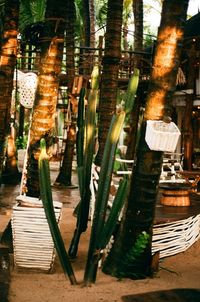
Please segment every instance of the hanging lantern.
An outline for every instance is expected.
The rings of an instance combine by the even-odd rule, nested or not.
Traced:
[[[35,73],[31,72],[27,73],[26,73],[20,82],[19,87],[19,98],[20,104],[26,108],[32,108],[34,103],[36,90],[37,88],[37,83],[38,81],[37,76]]]

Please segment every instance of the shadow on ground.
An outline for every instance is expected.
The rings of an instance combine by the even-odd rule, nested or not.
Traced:
[[[132,295],[122,296],[122,301],[125,302],[176,302],[195,302],[200,301],[200,291],[199,289],[195,289],[185,288],[181,289],[177,288],[179,289],[164,290],[146,293],[142,294]]]

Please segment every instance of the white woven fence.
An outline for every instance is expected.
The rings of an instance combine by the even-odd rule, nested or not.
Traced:
[[[182,252],[186,250],[195,242],[200,238],[200,214],[184,219],[168,223],[158,224],[159,225],[154,225],[153,229],[152,248],[152,254],[159,251],[161,258],[173,255]]]

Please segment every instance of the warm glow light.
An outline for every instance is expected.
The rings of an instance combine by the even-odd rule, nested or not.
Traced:
[[[4,36],[5,38],[9,38],[8,39],[6,43],[2,45],[2,51],[0,60],[0,64],[3,65],[7,65],[9,64],[10,56],[12,56],[16,51],[17,47],[16,34],[17,33],[16,30],[11,30],[6,32],[5,31]]]
[[[155,58],[156,65],[162,66],[165,67],[171,67],[174,63],[174,57],[176,49],[174,46],[174,43],[176,43],[176,40],[181,38],[183,34],[183,32],[175,27],[174,28],[170,27],[166,27],[160,34],[161,41],[162,39],[164,43],[162,48],[161,49],[157,54]],[[163,68],[163,74],[160,74],[160,76],[163,76],[164,75],[166,71]],[[167,66],[166,64],[167,62]]]
[[[151,117],[151,119],[160,119],[160,117],[163,117],[165,108],[166,96],[172,84],[169,79],[168,74],[175,68],[177,68],[176,64],[177,64],[176,58],[177,44],[181,40],[183,35],[183,31],[176,27],[168,26],[159,31],[159,42],[158,47],[155,54],[154,64],[151,77],[156,89],[152,89],[152,90],[148,95],[147,106],[145,112],[145,118],[148,119]]]

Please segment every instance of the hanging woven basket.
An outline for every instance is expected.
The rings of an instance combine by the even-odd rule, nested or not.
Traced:
[[[20,82],[19,89],[19,98],[20,104],[26,108],[32,108],[34,103],[35,97],[35,91],[36,93],[38,79],[36,74],[32,72],[28,72],[30,73],[26,73]]]
[[[170,152],[174,152],[180,135],[180,132],[177,126],[173,122],[167,123],[160,121],[148,120],[147,123],[145,138],[147,144],[151,150],[160,151]]]

